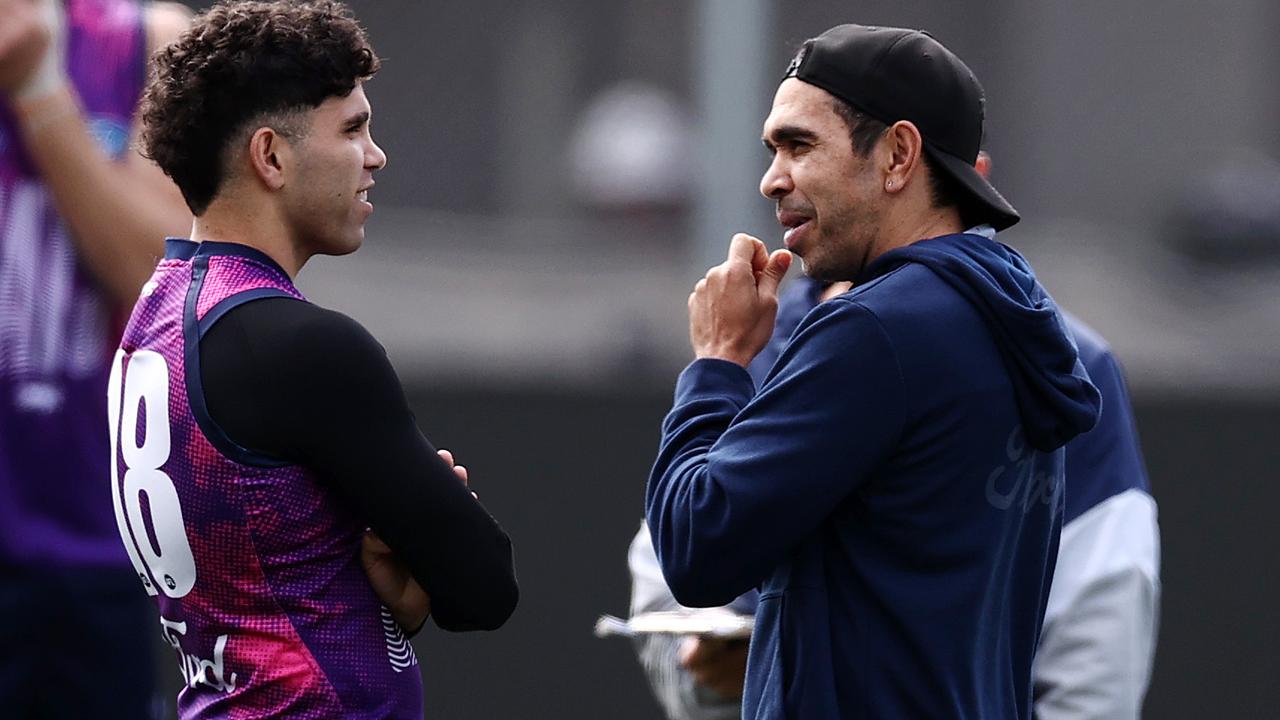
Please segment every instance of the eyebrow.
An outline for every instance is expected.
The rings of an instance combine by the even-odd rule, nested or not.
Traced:
[[[370,111],[363,111],[348,118],[343,126],[347,128],[354,128],[362,126],[370,120],[371,116]]]
[[[765,147],[771,149],[776,146],[797,141],[812,142],[817,139],[817,135],[812,131],[798,126],[786,125],[774,129],[771,133],[761,139]]]

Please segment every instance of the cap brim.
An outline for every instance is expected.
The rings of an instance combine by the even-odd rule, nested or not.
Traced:
[[[926,141],[925,150],[941,169],[957,182],[967,193],[974,202],[974,210],[981,213],[982,219],[999,232],[1017,223],[1020,219],[1019,213],[976,169],[974,165],[935,147]]]

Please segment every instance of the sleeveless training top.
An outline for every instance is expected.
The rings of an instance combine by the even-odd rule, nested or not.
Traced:
[[[422,718],[422,687],[416,659],[403,633],[374,596],[358,560],[364,524],[304,468],[239,447],[209,419],[200,380],[198,341],[220,316],[235,306],[263,297],[289,297],[305,301],[285,272],[266,255],[238,244],[169,240],[166,256],[144,288],[127,326],[108,383],[113,500],[121,537],[142,583],[159,604],[161,633],[176,651],[187,685],[177,697],[180,718]]]

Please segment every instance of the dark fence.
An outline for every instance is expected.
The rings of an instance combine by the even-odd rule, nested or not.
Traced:
[[[522,591],[521,605],[508,625],[497,633],[453,635],[429,627],[414,641],[426,680],[427,717],[445,719],[652,719],[660,717],[626,641],[594,639],[590,629],[599,612],[626,613],[628,592],[625,552],[642,512],[643,487],[669,397],[664,390],[642,390],[617,396],[555,389],[504,391],[436,388],[423,384],[410,393],[421,426],[437,445],[448,447],[470,468],[473,486],[514,538]],[[1280,507],[1280,401],[1172,399],[1139,396],[1136,410],[1163,527],[1164,595],[1161,635],[1147,718],[1269,718],[1280,705],[1280,685],[1274,678],[1278,660],[1280,573],[1272,514]],[[162,675],[171,687],[177,673],[168,654],[162,657]]]

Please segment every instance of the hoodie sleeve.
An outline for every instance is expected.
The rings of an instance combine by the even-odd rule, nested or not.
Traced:
[[[796,544],[813,532],[841,501],[860,486],[890,452],[902,430],[906,415],[903,380],[892,343],[874,315],[853,299],[827,302],[809,315],[779,360],[769,380],[754,398],[752,379],[744,369],[725,360],[696,360],[679,376],[673,408],[664,421],[659,453],[646,490],[646,513],[660,565],[676,599],[686,606],[719,606],[762,582]]]

